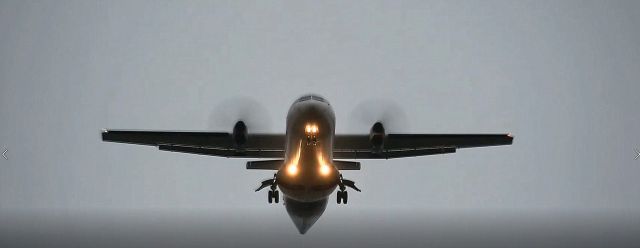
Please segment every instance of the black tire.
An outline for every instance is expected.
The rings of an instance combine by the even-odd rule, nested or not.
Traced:
[[[337,193],[337,198],[336,196],[337,202],[337,204],[341,204],[341,200],[342,196],[341,198],[342,194],[341,193],[343,192],[339,191]]]
[[[272,203],[273,195],[273,191],[268,191],[268,203],[270,204]]]
[[[344,191],[342,199],[343,199],[343,203],[346,204],[347,204],[348,200],[348,196],[347,191]]]
[[[275,203],[279,203],[279,191],[274,191],[274,197]]]

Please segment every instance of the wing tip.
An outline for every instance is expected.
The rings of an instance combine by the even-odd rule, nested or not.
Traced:
[[[110,132],[106,129],[102,129],[101,132],[101,139],[104,141],[109,141],[107,140],[107,136],[109,133]]]
[[[508,137],[508,141],[509,143],[507,144],[513,144],[514,137],[513,133],[509,132],[506,136]]]

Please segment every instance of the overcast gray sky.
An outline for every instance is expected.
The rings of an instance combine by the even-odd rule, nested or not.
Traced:
[[[356,181],[363,192],[351,194],[347,208],[331,201],[324,217],[358,209],[421,211],[428,209],[500,210],[537,211],[543,208],[566,211],[630,209],[637,218],[640,201],[640,160],[635,160],[634,148],[640,148],[640,96],[640,4],[636,1],[335,1],[321,2],[283,1],[194,1],[0,1],[0,145],[7,148],[9,160],[0,160],[0,211],[9,212],[19,209],[94,210],[159,209],[213,209],[228,211],[247,208],[280,217],[283,230],[294,232],[283,207],[267,206],[265,192],[253,193],[254,187],[271,173],[244,170],[244,161],[158,151],[154,148],[101,142],[99,134],[102,128],[115,128],[230,131],[233,121],[216,121],[217,107],[238,99],[252,99],[270,124],[249,131],[284,132],[287,107],[300,95],[311,92],[325,96],[335,109],[338,133],[367,133],[370,124],[356,124],[352,115],[362,103],[376,99],[394,103],[402,109],[408,123],[396,131],[428,133],[477,133],[511,132],[516,136],[513,146],[459,150],[456,154],[384,161],[363,161],[362,170],[343,174]]]

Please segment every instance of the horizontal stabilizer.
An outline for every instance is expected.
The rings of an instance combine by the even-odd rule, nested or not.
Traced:
[[[360,170],[360,162],[346,161],[334,160],[333,163],[335,167],[339,170]]]
[[[284,160],[264,160],[260,161],[248,161],[246,164],[246,169],[268,170],[277,170],[284,164]]]

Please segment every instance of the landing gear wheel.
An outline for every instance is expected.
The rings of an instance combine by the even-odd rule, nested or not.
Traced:
[[[337,204],[342,204],[340,203],[347,204],[348,196],[347,192],[345,191],[338,191],[337,194]]]
[[[275,190],[269,190],[268,193],[268,201],[270,204],[274,202],[275,200],[275,203],[279,203],[279,191]]]

